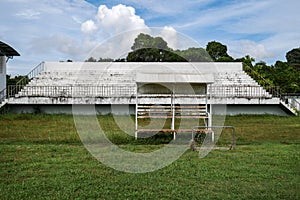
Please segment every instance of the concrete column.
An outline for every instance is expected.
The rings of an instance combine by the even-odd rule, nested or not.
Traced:
[[[6,87],[6,57],[4,56],[0,56],[0,91],[4,90]]]

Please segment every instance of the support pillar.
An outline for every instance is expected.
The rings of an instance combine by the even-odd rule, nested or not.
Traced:
[[[0,92],[4,90],[6,87],[6,57],[4,56],[0,56]],[[6,96],[6,92],[4,95]]]
[[[138,135],[138,86],[136,83],[136,99],[135,114],[135,138],[137,141]]]
[[[209,85],[209,95],[210,93],[209,98],[209,110],[208,125],[210,127],[212,127],[212,87],[210,83]],[[211,137],[213,143],[214,141],[214,133],[215,132],[211,131]]]
[[[175,102],[174,90],[174,86],[173,84],[173,88],[172,91],[173,89],[171,96],[171,105],[172,117],[171,128],[172,130],[175,130],[175,107],[174,100]],[[176,137],[176,132],[174,131],[173,134],[173,138],[175,141]]]

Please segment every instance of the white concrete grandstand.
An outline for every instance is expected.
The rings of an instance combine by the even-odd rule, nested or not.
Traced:
[[[170,101],[168,95],[164,97],[164,93],[170,94],[158,85],[163,85],[168,89],[177,83],[183,82],[187,83],[192,90],[187,93],[182,89],[173,89],[170,93],[176,96],[177,103],[194,104],[202,104],[225,105],[232,106],[232,114],[241,114],[245,113],[258,114],[264,113],[275,114],[281,114],[294,111],[278,98],[267,91],[242,70],[242,63],[141,63],[119,62],[112,63],[88,62],[43,62],[29,74],[30,82],[25,84],[20,84],[9,88],[9,96],[8,103],[11,107],[21,105],[35,106],[52,105],[92,104],[101,105],[135,105],[140,79],[146,79],[145,74],[153,74],[149,79],[153,79],[152,88],[151,92],[143,95],[141,101],[150,104],[168,104]],[[169,86],[165,84],[167,78]],[[204,83],[208,87],[202,87]],[[280,106],[286,110],[279,109]],[[253,107],[247,110],[248,106]]]

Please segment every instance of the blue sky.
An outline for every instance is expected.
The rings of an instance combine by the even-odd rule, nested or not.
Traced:
[[[139,29],[144,32],[164,37],[172,48],[185,48],[178,42],[184,37],[194,40],[191,45],[205,47],[209,41],[215,40],[227,45],[229,54],[236,58],[249,54],[258,61],[263,60],[272,65],[276,60],[285,60],[285,52],[300,46],[300,15],[298,10],[300,6],[300,1],[296,0],[193,0],[186,1],[178,0],[92,0],[57,0],[53,1],[41,0],[1,0],[0,15],[0,40],[9,44],[19,51],[22,57],[16,57],[8,63],[8,73],[14,75],[27,73],[42,61],[57,61],[70,59],[74,61],[82,61],[91,55],[91,50],[101,43],[106,48],[96,54],[102,57],[112,57],[117,58],[129,49],[138,33],[134,31],[129,35],[123,32]],[[155,32],[151,31],[151,27],[161,28]]]

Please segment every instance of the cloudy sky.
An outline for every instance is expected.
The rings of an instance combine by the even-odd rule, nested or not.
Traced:
[[[278,60],[285,60],[285,52],[300,46],[300,16],[299,12],[300,0],[190,0],[186,1],[178,0],[67,0],[0,0],[0,40],[14,47],[22,55],[8,62],[8,73],[12,75],[25,74],[42,61],[60,61],[70,59],[74,61],[84,61],[96,47],[103,46],[102,50],[96,54],[100,57],[109,57],[116,58],[124,56],[131,46],[135,37],[139,32],[143,32],[164,37],[172,48],[186,48],[179,42],[187,38],[193,42],[187,43],[192,46],[205,47],[209,41],[215,40],[227,45],[230,55],[236,58],[249,54],[258,61],[263,60],[271,64]]]

